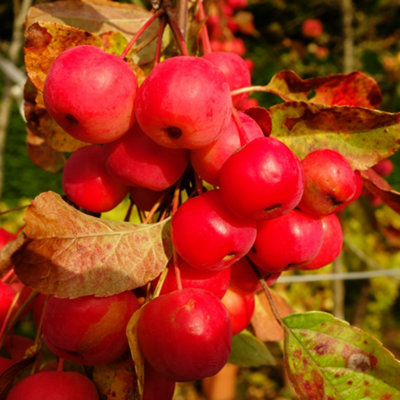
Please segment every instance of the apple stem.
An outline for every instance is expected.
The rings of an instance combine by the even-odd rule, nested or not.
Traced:
[[[243,146],[248,143],[248,138],[247,140],[246,134],[243,128],[243,126],[240,120],[236,109],[234,108],[233,107],[232,113],[234,121],[238,129],[240,141],[240,146]]]
[[[156,48],[154,62],[153,68],[154,68],[159,64],[161,56],[162,39],[164,31],[165,31],[166,23],[166,19],[161,16],[160,21],[160,27],[158,31],[158,35]]]
[[[14,277],[15,273],[15,272],[13,268],[9,270],[1,279],[2,282],[5,283],[9,280],[10,280]]]
[[[204,8],[202,0],[197,0],[198,9],[197,20],[202,23],[203,23],[203,25],[200,32],[201,41],[203,48],[203,53],[206,54],[212,53],[212,50],[206,23],[206,17]]]
[[[199,195],[203,193],[203,188],[202,181],[198,174],[196,173],[194,174],[195,180],[196,190]]]
[[[5,211],[0,212],[0,216],[5,215],[5,214],[20,210],[24,209],[30,206],[28,205],[30,204],[26,205],[20,206],[5,210]]]
[[[178,290],[182,290],[183,286],[182,288],[181,272],[180,269],[178,265],[177,258],[178,257],[176,252],[174,248],[173,253],[173,262],[175,275],[176,279],[177,287]]]
[[[64,363],[64,358],[60,357],[59,358],[57,368],[57,372],[61,372],[63,371]]]
[[[126,214],[124,220],[124,222],[129,222],[131,217],[132,212],[134,204],[134,203],[131,197],[130,198],[130,203]]]
[[[168,21],[169,24],[172,30],[173,35],[182,55],[187,56],[189,55],[186,43],[182,32],[177,23],[171,10],[167,9]]]
[[[163,200],[166,195],[166,192],[163,192],[157,201],[150,210],[143,222],[144,224],[149,223],[149,222],[159,208]]]
[[[274,94],[282,98],[283,100],[288,101],[292,101],[293,99],[288,96],[286,96],[280,92],[278,92],[267,84],[263,86],[259,85],[250,86],[237,89],[236,89],[230,92],[232,96],[244,93],[253,92],[265,92]]]
[[[35,338],[34,343],[37,346],[39,343],[41,335],[43,324],[45,314],[50,296],[51,295],[46,295],[43,305],[43,306],[39,321]]]
[[[152,23],[153,21],[162,15],[165,11],[163,9],[159,9],[161,10],[156,11],[144,24],[139,30],[133,37],[125,48],[120,56],[121,59],[125,59],[125,58],[127,54],[138,39],[144,32]]]

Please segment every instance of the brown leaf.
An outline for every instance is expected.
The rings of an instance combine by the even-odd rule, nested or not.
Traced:
[[[59,1],[43,3],[38,3],[31,7],[26,18],[26,28],[37,22],[53,22],[86,31],[96,35],[111,31],[120,32],[129,41],[152,15],[149,11],[143,8],[132,4],[103,0],[70,0],[68,1]],[[147,63],[153,60],[156,43],[154,39],[150,45],[139,51],[134,57],[135,62],[139,64]],[[138,40],[135,46],[140,46],[154,36],[157,31],[159,26],[159,22],[155,21],[151,25]]]
[[[370,169],[361,172],[363,180],[364,187],[370,192],[375,195],[379,197],[390,207],[398,213],[400,213],[400,192],[393,190],[389,183],[381,176],[372,169]]]
[[[103,364],[94,366],[93,375],[93,380],[97,387],[103,400],[134,400],[135,384],[135,377],[134,366],[131,358],[128,356],[108,364]]]
[[[9,242],[2,247],[0,251],[0,274],[1,274],[10,269],[13,267],[12,256],[24,243],[26,238],[23,234],[19,235],[18,235],[16,239],[10,242]]]
[[[169,237],[169,220],[154,224],[135,224],[124,222],[102,220],[82,213],[66,203],[59,195],[53,192],[45,192],[35,198],[25,213],[26,226],[24,232],[28,240],[12,257],[15,266],[15,270],[21,281],[43,293],[72,298],[86,295],[107,296],[142,286],[159,275],[166,265],[171,253]]]
[[[255,332],[256,337],[263,341],[279,341],[284,339],[284,332],[282,328],[275,318],[269,305],[269,303],[264,292],[261,292],[255,296],[255,310],[251,322]],[[271,289],[269,289],[275,304],[281,316],[284,317],[294,312],[290,305],[286,301],[283,297],[278,294]]]
[[[99,37],[86,31],[66,26],[61,24],[48,22],[37,22],[29,26],[25,33],[26,39],[24,50],[25,52],[25,64],[28,76],[36,88],[43,92],[45,78],[51,65],[60,53],[71,47],[79,45],[92,45],[102,47],[102,42]]]

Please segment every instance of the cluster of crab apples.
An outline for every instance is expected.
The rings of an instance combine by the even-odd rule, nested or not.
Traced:
[[[176,381],[191,381],[214,375],[227,363],[233,336],[248,326],[254,309],[254,294],[260,287],[254,268],[271,284],[282,272],[291,268],[314,269],[327,265],[337,257],[342,247],[342,231],[336,213],[357,197],[361,190],[361,179],[343,156],[332,150],[316,150],[301,160],[284,144],[273,137],[265,135],[256,121],[242,111],[248,94],[231,95],[232,90],[250,85],[250,75],[246,62],[237,54],[217,52],[198,57],[178,56],[166,59],[155,66],[139,87],[135,74],[124,60],[95,47],[84,45],[65,50],[53,63],[45,80],[44,99],[48,112],[68,134],[87,144],[69,156],[63,172],[63,188],[71,203],[91,212],[100,213],[114,208],[129,194],[138,207],[147,210],[173,190],[190,187],[195,189],[181,196],[179,207],[165,208],[172,215],[171,234],[175,255],[168,265],[168,271],[159,296],[145,303],[137,325],[138,341],[146,363],[144,399],[158,398],[157,389],[172,395]],[[89,296],[76,299],[49,298],[43,324],[44,341],[53,353],[65,359],[88,365],[112,362],[128,349],[125,331],[129,319],[140,306],[133,290],[104,298]],[[24,398],[11,395],[23,384],[24,379],[10,392],[9,400]],[[41,295],[35,308],[42,310],[44,301]],[[187,179],[198,184],[185,185]]]

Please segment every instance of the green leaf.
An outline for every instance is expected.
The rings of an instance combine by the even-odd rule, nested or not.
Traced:
[[[107,296],[142,286],[157,277],[165,267],[171,255],[171,247],[169,233],[169,219],[155,224],[135,224],[126,222],[110,221],[89,216],[77,210],[68,204],[55,192],[45,192],[36,197],[26,211],[24,234],[26,238],[25,244],[17,249],[11,258],[17,275],[26,284],[46,294],[72,298],[86,295]]]
[[[288,374],[300,399],[309,400],[351,400],[400,399],[400,363],[393,356],[377,339],[344,321],[322,312],[308,312],[303,314],[293,314],[284,318],[285,338],[284,356]]]
[[[238,334],[233,336],[232,347],[231,353],[228,362],[243,367],[255,367],[265,365],[275,365],[276,363],[274,358],[264,343],[247,330],[244,330]]]
[[[272,130],[271,135],[283,142],[302,159],[312,151],[320,149],[331,149],[339,152],[348,160],[354,169],[364,170],[374,165],[381,160],[390,156],[400,147],[400,113],[390,113],[362,108],[342,106],[330,107],[304,102],[288,102],[270,107],[269,111],[272,122]]]

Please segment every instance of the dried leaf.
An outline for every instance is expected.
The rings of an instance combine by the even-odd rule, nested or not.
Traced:
[[[135,384],[135,377],[134,366],[131,357],[125,357],[111,363],[98,365],[94,366],[93,373],[93,380],[97,387],[103,400],[134,400]]]
[[[255,297],[255,309],[251,321],[256,337],[263,341],[279,341],[284,339],[284,333],[282,328],[274,316],[268,301],[264,292],[260,292]],[[281,316],[286,316],[294,312],[293,310],[283,297],[279,295],[271,289],[269,289],[275,304]]]
[[[378,85],[373,78],[369,77],[363,73],[358,71],[348,74],[336,74],[325,77],[312,78],[303,80],[295,73],[289,70],[284,70],[274,75],[268,85],[264,86],[265,91],[273,93],[279,96],[286,101],[309,101],[323,105],[342,105],[355,106],[367,108],[378,108],[382,100],[382,95]],[[315,96],[308,100],[308,94],[315,90]]]
[[[400,192],[393,190],[389,183],[381,176],[372,169],[367,170],[362,172],[363,183],[365,188],[374,195],[380,197],[382,201],[398,213],[400,213]]]
[[[25,237],[22,233],[21,235],[18,235],[16,239],[12,241],[5,244],[0,250],[0,274],[1,274],[10,269],[13,267],[12,256],[25,242]]]
[[[233,336],[232,343],[232,347],[228,362],[243,367],[256,367],[266,365],[276,365],[275,359],[265,344],[251,333],[247,330],[244,330],[238,334]]]
[[[98,35],[112,31],[121,33],[128,42],[152,15],[149,11],[143,8],[132,4],[103,0],[76,0],[72,1],[59,1],[44,3],[38,3],[31,7],[28,13],[25,26],[29,27],[36,22],[54,22],[62,24]],[[154,39],[152,43],[141,50],[134,55],[134,61],[138,64],[144,64],[153,60],[156,44]],[[154,38],[159,26],[159,22],[155,20],[134,45],[138,47]]]
[[[302,314],[293,314],[284,318],[285,332],[285,361],[288,375],[300,399],[312,400],[396,399],[400,399],[400,364],[387,349],[373,337],[359,329],[351,326],[346,322],[338,319],[329,314],[321,312],[309,312]]]
[[[72,298],[87,295],[106,296],[115,294],[141,286],[158,276],[165,267],[171,253],[169,237],[169,220],[154,224],[133,224],[125,222],[107,221],[84,214],[64,202],[60,196],[53,192],[45,192],[36,197],[28,208],[25,215],[26,224],[24,232],[28,240],[12,257],[16,273],[23,282],[43,293]]]
[[[338,151],[348,160],[354,169],[364,170],[374,165],[381,160],[390,156],[400,147],[400,112],[395,114],[355,107],[327,107],[320,105],[303,102],[287,102],[273,106],[269,110],[272,120],[272,135],[283,142],[302,159],[310,152],[319,149],[330,149]]]

